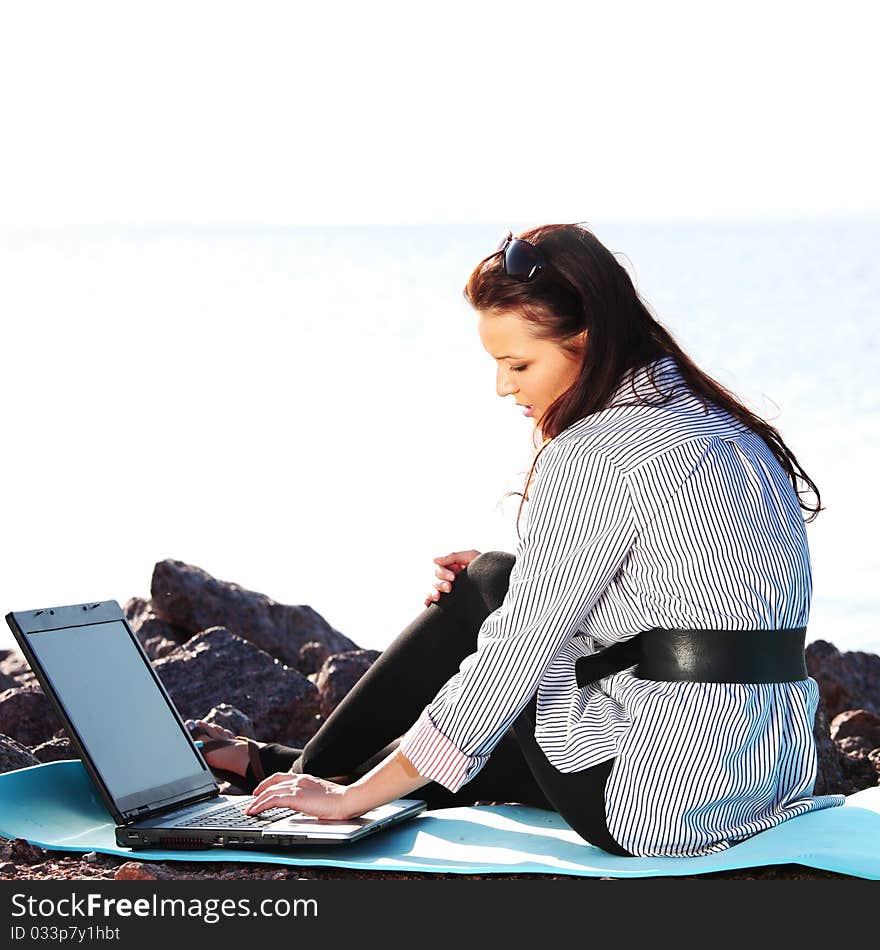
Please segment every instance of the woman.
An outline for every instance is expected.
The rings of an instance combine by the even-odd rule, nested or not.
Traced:
[[[251,743],[202,722],[209,764],[249,776],[256,785],[250,814],[281,805],[322,817],[349,818],[399,797],[424,798],[432,808],[489,800],[520,802],[557,810],[584,840],[620,856],[697,855],[719,851],[803,812],[844,804],[844,795],[812,796],[818,762],[812,732],[819,687],[806,673],[803,648],[811,595],[810,560],[801,508],[815,516],[822,510],[818,491],[776,431],[695,366],[642,302],[625,270],[586,227],[553,224],[507,238],[473,270],[463,293],[478,315],[481,343],[497,362],[497,391],[523,407],[543,439],[527,478],[528,526],[514,553],[467,551],[437,559],[435,588],[424,610],[383,653],[303,750]],[[798,478],[817,496],[814,507],[800,501]]]

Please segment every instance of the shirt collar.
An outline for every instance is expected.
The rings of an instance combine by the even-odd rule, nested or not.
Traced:
[[[617,387],[612,394],[607,404],[608,408],[620,404],[632,404],[636,399],[633,388],[638,397],[649,399],[655,398],[660,399],[670,391],[686,388],[686,384],[681,375],[673,355],[667,355],[658,359],[626,371]]]

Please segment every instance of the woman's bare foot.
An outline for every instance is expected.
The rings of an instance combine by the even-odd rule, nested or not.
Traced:
[[[185,720],[185,724],[188,729],[196,728],[199,739],[203,736],[209,739],[221,738],[230,740],[230,745],[214,749],[203,755],[204,759],[210,767],[233,772],[238,775],[245,777],[249,763],[247,740],[238,739],[234,733],[222,726],[199,719],[195,720]],[[350,776],[335,776],[328,780],[347,784],[350,780]],[[267,744],[253,740],[261,748]]]
[[[199,738],[213,739],[217,738],[230,740],[230,745],[220,747],[203,754],[204,759],[210,767],[233,772],[241,776],[245,776],[249,762],[246,740],[238,739],[234,733],[219,725],[198,719],[184,721],[188,729],[195,729],[195,734]],[[265,743],[256,742],[258,746],[263,747]]]

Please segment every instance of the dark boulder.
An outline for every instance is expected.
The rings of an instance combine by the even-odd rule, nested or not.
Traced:
[[[381,654],[376,650],[354,650],[334,654],[328,657],[323,664],[315,679],[315,683],[320,693],[320,711],[325,720]]]
[[[867,745],[863,737],[857,736],[850,736],[835,740],[834,743],[838,750],[844,754],[859,757],[864,757],[873,750],[873,746]]]
[[[130,623],[135,619],[135,618],[149,607],[149,600],[136,596],[130,598],[123,606],[123,612]]]
[[[140,598],[131,598],[125,605],[123,609],[131,627],[148,657],[152,660],[160,659],[173,651],[181,642],[185,642],[191,635],[174,627],[158,617],[153,610],[151,603]]]
[[[355,643],[334,629],[311,606],[290,606],[277,603],[265,595],[245,589],[236,584],[218,580],[200,568],[170,558],[155,564],[151,585],[151,601],[153,610],[159,618],[191,635],[212,627],[222,626],[295,669],[302,646],[311,641],[323,642],[332,653],[359,648]]]
[[[332,654],[326,644],[316,641],[310,641],[301,647],[298,661],[296,665],[300,672],[308,676],[318,673],[326,659]]]
[[[841,759],[845,757],[832,740],[830,736],[830,729],[824,705],[820,699],[818,704],[814,727],[814,736],[817,754],[817,775],[813,795],[842,794],[845,781]]]
[[[41,763],[45,763],[63,760],[75,759],[79,759],[79,754],[71,742],[68,738],[59,738],[53,737],[53,738],[35,747],[32,751],[34,755]]]
[[[876,717],[862,710],[844,712],[835,717],[830,725],[823,704],[820,699],[815,722],[814,731],[818,764],[814,795],[839,794],[849,795],[866,788],[876,786],[880,778],[869,742],[873,740],[858,735],[844,734],[852,730],[861,729],[869,733]]]
[[[817,681],[828,718],[832,719],[840,713],[849,710],[863,709],[880,716],[880,656],[860,651],[841,652],[832,644],[822,639],[806,644],[806,663],[809,675]]]
[[[44,862],[48,856],[48,852],[22,838],[16,838],[11,840],[3,840],[0,844],[0,857],[10,860],[17,865],[35,865]]]
[[[153,881],[174,880],[178,878],[171,866],[152,862],[128,861],[120,865],[114,874],[114,880],[135,881]]]
[[[0,774],[41,764],[30,750],[9,736],[0,734]]]
[[[850,710],[842,713],[835,717],[831,725],[831,735],[842,760],[841,764],[844,777],[844,794],[849,794],[867,787],[880,784],[880,718],[864,710]]]
[[[844,711],[835,716],[830,725],[830,737],[836,741],[857,736],[861,742],[869,751],[880,747],[880,717],[864,709]]]
[[[0,691],[22,685],[15,680],[15,672],[22,672],[20,664],[27,670],[27,665],[22,655],[11,650],[5,649],[0,649]]]
[[[51,738],[54,732],[60,728],[61,724],[52,706],[39,685],[13,687],[0,693],[0,733],[11,737],[24,745],[33,747]]]
[[[4,677],[11,677],[14,681],[8,685],[1,685],[0,689],[11,688],[15,686],[39,684],[23,654],[17,650],[1,650],[0,655],[0,673]],[[1,683],[6,683],[6,679],[0,679]]]
[[[867,788],[877,786],[879,777],[873,760],[861,750],[855,754],[842,754],[840,759],[843,776],[842,786],[838,791],[845,795],[850,795]]]
[[[315,733],[315,716],[319,713],[319,694],[315,686],[299,673],[225,628],[214,626],[197,634],[170,654],[153,665],[183,719],[205,717],[206,711],[225,703],[235,707],[249,717],[259,741],[272,741],[297,746],[304,744]]]

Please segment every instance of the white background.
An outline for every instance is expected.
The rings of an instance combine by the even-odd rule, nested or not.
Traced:
[[[503,525],[492,506],[528,462],[530,426],[494,395],[494,376],[460,292],[469,268],[495,245],[500,222],[516,230],[551,221],[590,220],[612,235],[614,222],[875,218],[880,214],[875,127],[877,6],[873,4],[522,3],[372,4],[78,3],[0,7],[0,238],[0,301],[6,369],[2,377],[4,469],[0,606],[6,610],[148,593],[153,563],[174,556],[287,603],[309,603],[355,641],[379,649],[417,612],[430,585],[432,556],[460,547],[511,547],[512,504]],[[372,225],[425,225],[417,252],[382,259]],[[823,366],[822,340],[807,335],[799,344],[805,374]],[[299,226],[321,226],[305,258],[284,241]],[[744,395],[779,394],[757,368]],[[346,227],[344,263],[327,226]],[[432,229],[441,226],[437,264],[429,265]],[[731,281],[732,308],[748,288]],[[869,551],[873,512],[860,542]],[[662,274],[647,292],[660,295]],[[853,359],[876,359],[863,347]]]
[[[4,221],[24,225],[71,223],[245,224],[478,222],[711,216],[859,215],[880,210],[876,121],[878,7],[876,3],[754,2],[530,2],[366,3],[92,2],[4,4],[0,16],[0,76],[4,145],[0,159],[0,206]]]

